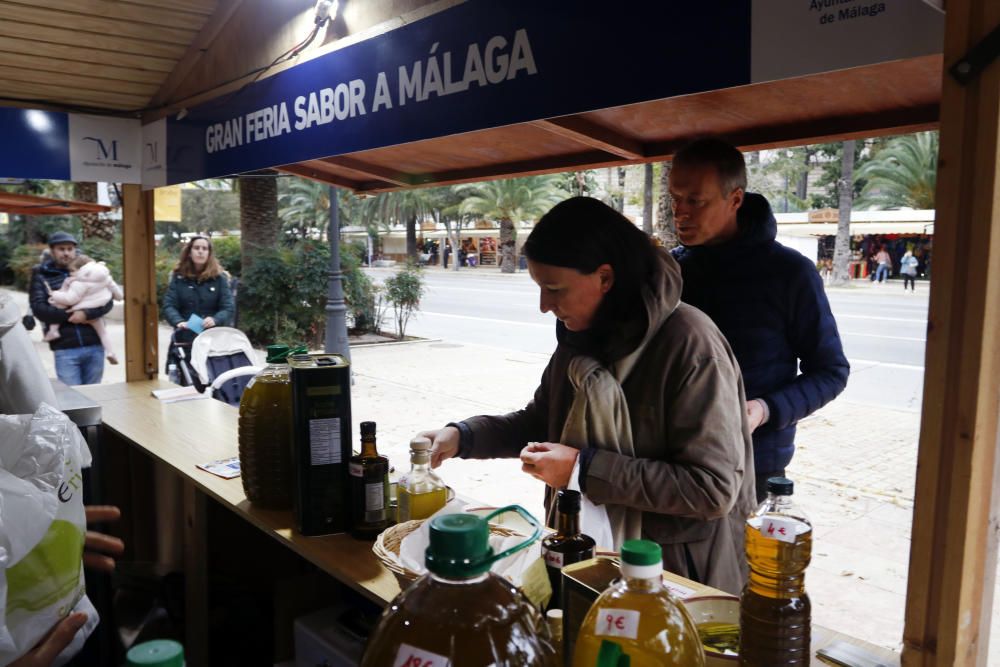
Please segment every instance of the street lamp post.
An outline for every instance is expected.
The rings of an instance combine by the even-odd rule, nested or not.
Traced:
[[[339,214],[338,195],[336,187],[329,186],[330,217],[328,235],[330,251],[329,277],[326,313],[325,352],[341,354],[349,360],[350,354],[346,323],[346,309],[343,286],[343,273],[341,269],[339,243]]]

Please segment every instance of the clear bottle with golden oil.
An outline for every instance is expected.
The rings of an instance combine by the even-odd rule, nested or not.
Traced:
[[[811,559],[812,527],[805,515],[792,501],[793,482],[782,476],[768,479],[766,499],[747,520],[745,528],[747,558],[751,575],[741,597],[740,630],[740,664],[755,667],[780,667],[810,664],[810,644],[811,604],[804,587],[805,570]]]
[[[447,502],[448,488],[437,474],[432,471],[430,465],[431,457],[430,453],[431,443],[427,437],[415,437],[410,443],[411,470],[397,482],[397,522],[401,523],[408,520],[426,519],[445,506]]]
[[[621,547],[621,570],[623,577],[599,596],[586,615],[576,641],[572,665],[576,667],[594,667],[598,665],[622,663],[626,655],[629,667],[705,667],[704,653],[695,624],[683,606],[662,584],[662,552],[659,545],[649,540],[628,540]]]
[[[293,489],[294,469],[292,459],[293,422],[292,388],[287,360],[289,349],[287,345],[268,345],[267,366],[254,376],[247,385],[240,400],[238,426],[238,449],[243,487],[248,500],[256,506],[269,509],[290,509],[293,504]]]

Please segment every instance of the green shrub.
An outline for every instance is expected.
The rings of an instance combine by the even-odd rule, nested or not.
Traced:
[[[256,256],[251,267],[245,271],[240,283],[239,298],[240,327],[257,344],[266,344],[277,340],[306,344],[313,348],[321,346],[324,334],[329,249],[326,245],[313,240],[303,240],[287,248],[265,250]]]
[[[401,341],[405,336],[405,329],[411,316],[419,307],[420,300],[425,290],[421,269],[411,263],[385,281],[386,298],[392,306],[395,318],[397,336]]]
[[[44,243],[21,245],[14,249],[10,259],[9,266],[14,275],[14,284],[17,289],[27,291],[30,285],[32,272],[35,266],[39,265],[41,255],[48,248]]]
[[[242,263],[241,241],[239,237],[233,236],[225,236],[223,237],[212,237],[212,245],[213,251],[222,268],[229,272],[234,277],[240,277],[242,273]]]
[[[13,270],[10,266],[10,262],[13,254],[13,244],[6,238],[0,236],[0,284],[11,284],[14,279],[14,275]]]
[[[378,333],[384,320],[385,306],[383,292],[361,269],[362,259],[366,252],[365,243],[352,242],[341,245],[341,266],[344,281],[343,286],[346,304],[350,318],[353,322],[353,330],[360,333]]]
[[[176,265],[180,253],[176,246],[172,248],[157,247],[155,257],[156,288],[157,290],[157,302],[161,319],[163,318],[163,301],[168,288],[172,273]]]

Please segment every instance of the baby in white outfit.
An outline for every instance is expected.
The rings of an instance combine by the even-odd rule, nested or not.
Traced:
[[[71,312],[104,306],[112,298],[119,301],[123,299],[123,292],[111,276],[108,267],[102,262],[97,262],[85,255],[78,255],[69,265],[70,274],[58,290],[50,291],[49,303],[66,309]],[[118,364],[118,359],[112,349],[103,317],[86,322],[92,326],[99,337],[106,353],[107,360],[112,364]],[[44,337],[47,342],[60,337],[59,324],[50,324]]]

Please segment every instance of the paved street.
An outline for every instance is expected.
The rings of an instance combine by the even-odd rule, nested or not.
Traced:
[[[856,402],[915,411],[919,409],[922,391],[928,284],[920,284],[916,295],[904,293],[900,283],[894,282],[880,286],[867,282],[860,282],[847,288],[829,290],[829,297],[852,367],[850,383],[842,398]],[[458,272],[432,268],[425,271],[427,291],[419,311],[407,329],[413,335],[465,343],[487,345],[506,350],[550,354],[555,345],[553,315],[539,313],[538,290],[526,272],[504,275],[492,268],[463,269]],[[392,274],[393,269],[370,269],[370,275],[379,282]]]

